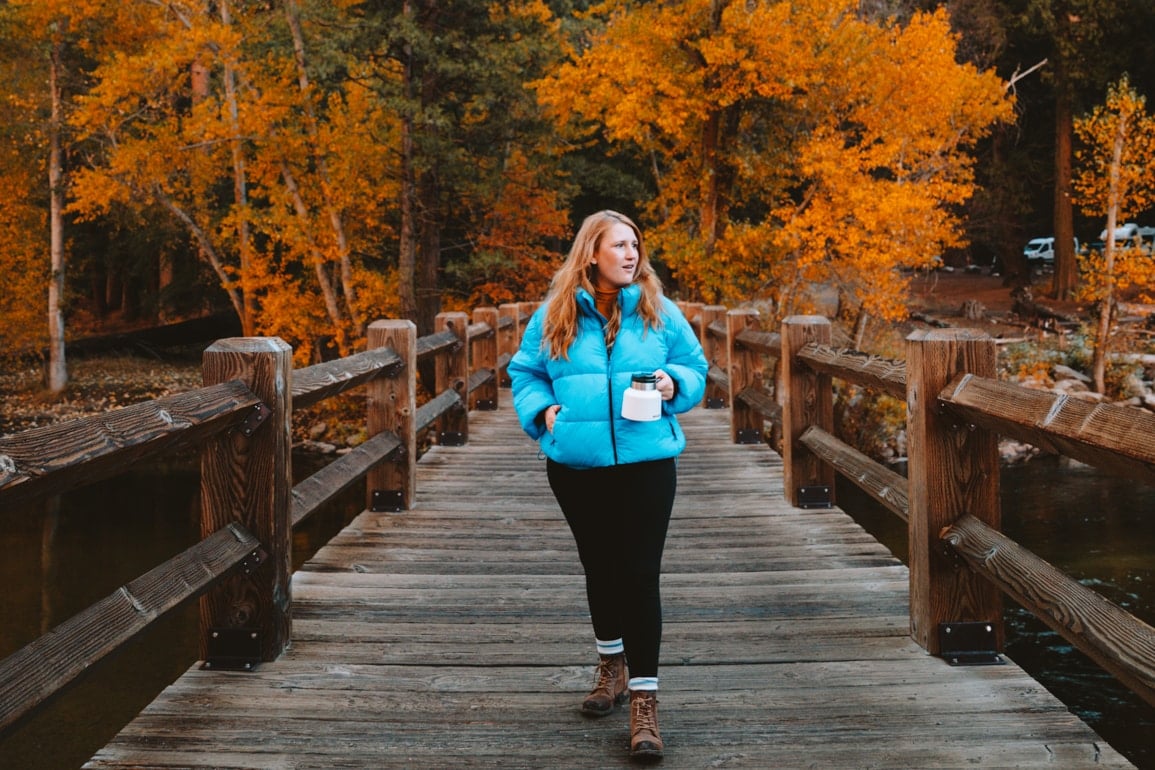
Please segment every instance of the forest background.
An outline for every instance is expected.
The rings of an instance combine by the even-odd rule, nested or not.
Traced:
[[[0,355],[44,357],[46,385],[57,391],[67,384],[66,342],[100,332],[228,312],[246,335],[276,335],[291,343],[301,363],[357,348],[368,320],[408,317],[426,334],[438,311],[543,297],[577,221],[595,209],[615,208],[639,220],[669,293],[680,299],[765,306],[773,317],[809,310],[815,284],[837,292],[840,318],[861,337],[868,323],[904,318],[911,271],[936,265],[1005,265],[1009,283],[1030,280],[1021,247],[1029,236],[1055,235],[1057,254],[1051,295],[1069,298],[1086,282],[1071,242],[1096,238],[1113,207],[1119,222],[1144,217],[1150,162],[1142,141],[1125,144],[1131,187],[1108,195],[1104,140],[1078,126],[1108,104],[1108,87],[1139,97],[1155,86],[1155,51],[1148,41],[1155,10],[1147,0],[830,0],[530,1],[416,0],[10,0],[0,3],[0,58],[6,98],[0,101],[0,178],[8,195],[0,210]],[[1146,119],[1141,98],[1109,113]]]

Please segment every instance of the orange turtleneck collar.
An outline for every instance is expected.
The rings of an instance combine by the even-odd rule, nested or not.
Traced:
[[[607,319],[610,317],[612,309],[617,300],[620,289],[616,288],[608,290],[604,290],[595,286],[595,304],[599,312]]]

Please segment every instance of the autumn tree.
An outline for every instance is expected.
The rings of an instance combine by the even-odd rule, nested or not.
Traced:
[[[688,0],[638,6],[610,2],[604,25],[558,74],[536,84],[540,97],[571,131],[604,131],[623,150],[652,157],[658,193],[647,209],[654,245],[687,293],[711,302],[769,296],[784,315],[806,307],[809,286],[822,281],[834,285],[855,312],[894,318],[904,310],[904,279],[897,268],[926,266],[943,248],[961,241],[956,208],[973,190],[973,162],[966,149],[1011,108],[1001,80],[955,60],[955,42],[944,11],[913,14],[906,25],[856,16],[856,4],[837,0],[759,3]]]
[[[96,71],[99,82],[75,118],[76,126],[104,142],[105,152],[77,182],[74,209],[85,216],[104,216],[112,205],[162,208],[181,224],[226,293],[247,334],[276,334],[292,342],[302,358],[313,357],[324,344],[347,352],[359,337],[365,317],[391,312],[392,285],[387,272],[357,261],[354,255],[368,255],[387,230],[382,211],[392,194],[382,136],[389,123],[381,104],[367,88],[347,88],[359,65],[325,37],[341,4],[284,2],[274,6],[228,3],[157,6],[150,37],[137,48],[106,57]],[[342,73],[318,84],[311,72]],[[325,55],[312,56],[323,40]]]
[[[40,246],[46,256],[44,269],[30,271],[30,275],[47,276],[47,341],[46,384],[53,393],[63,390],[69,380],[65,355],[67,298],[68,244],[65,213],[70,155],[78,153],[80,140],[68,130],[67,123],[74,100],[88,88],[92,57],[101,46],[132,40],[138,31],[132,11],[122,5],[92,0],[13,0],[0,6],[0,17],[8,61],[16,65],[21,74],[6,81],[14,88],[10,106],[13,112],[8,138],[17,142],[16,146],[32,154],[43,176],[41,184],[15,190],[42,190],[48,242],[44,242],[42,232],[24,234]],[[19,199],[20,192],[14,192],[16,211],[36,198]]]
[[[1134,286],[1149,294],[1155,289],[1155,275],[1149,255],[1133,248],[1120,249],[1115,237],[1118,223],[1149,206],[1155,199],[1155,178],[1151,173],[1151,160],[1155,155],[1155,118],[1146,111],[1146,99],[1131,87],[1126,77],[1109,88],[1106,102],[1075,122],[1074,127],[1082,146],[1076,155],[1079,171],[1074,183],[1079,205],[1090,215],[1106,216],[1106,243],[1102,254],[1090,253],[1083,273],[1087,276],[1082,297],[1097,302],[1098,313],[1093,360],[1093,376],[1097,392],[1105,393],[1106,361],[1110,345],[1112,320],[1119,290]]]
[[[364,59],[377,65],[369,83],[396,117],[396,183],[398,187],[397,241],[400,303],[404,314],[415,319],[421,332],[430,331],[447,289],[496,300],[510,290],[495,292],[496,283],[523,275],[531,279],[524,287],[510,286],[512,292],[539,288],[540,260],[548,258],[545,246],[562,235],[566,225],[566,184],[557,173],[556,139],[524,85],[525,78],[542,73],[558,57],[557,24],[546,5],[538,0],[493,4],[469,0],[405,0],[365,4],[363,28]],[[446,286],[446,278],[466,281],[466,287]],[[511,234],[519,248],[509,250]]]
[[[1016,35],[1024,45],[1039,40],[1041,53],[1049,62],[1043,74],[1047,81],[1053,106],[1053,163],[1051,167],[1052,215],[1056,257],[1052,291],[1057,298],[1071,297],[1080,279],[1075,257],[1072,184],[1072,157],[1073,117],[1100,98],[1102,84],[1117,79],[1122,71],[1134,64],[1135,54],[1149,49],[1149,26],[1154,19],[1151,4],[1145,0],[1029,0],[1024,4],[1015,4],[1017,11]]]

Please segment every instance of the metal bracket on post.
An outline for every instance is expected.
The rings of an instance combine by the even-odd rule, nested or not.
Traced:
[[[251,574],[267,559],[268,555],[259,545],[252,552],[241,561],[240,565],[242,570],[246,575]]]
[[[725,399],[720,397],[711,397],[706,399],[705,409],[721,409],[726,408]]]
[[[1005,662],[997,651],[996,637],[993,624],[981,621],[975,622],[947,622],[939,624],[939,637],[940,657],[953,666],[1001,665]]]
[[[271,409],[262,402],[255,405],[239,426],[240,432],[247,437],[251,437],[256,430],[271,414]]]
[[[479,411],[493,411],[497,409],[497,402],[493,399],[478,399],[475,405],[475,409]]]
[[[762,443],[762,431],[755,429],[740,429],[737,433],[737,443],[747,445],[759,444]]]
[[[210,632],[208,643],[208,654],[201,668],[205,670],[213,669],[226,670],[253,671],[260,662],[261,657],[259,632],[255,629],[237,628],[212,628]]]
[[[804,486],[799,488],[798,493],[799,507],[804,509],[825,508],[832,508],[830,487],[826,485],[819,485],[817,486]]]
[[[444,446],[464,446],[466,442],[464,433],[460,432],[440,432],[438,439],[438,444]]]
[[[371,505],[370,510],[373,512],[399,512],[403,510],[403,494],[402,490],[373,490],[371,496]]]

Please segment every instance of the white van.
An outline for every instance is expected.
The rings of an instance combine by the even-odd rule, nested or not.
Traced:
[[[1155,228],[1139,226],[1135,223],[1127,223],[1115,229],[1115,242],[1118,249],[1139,248],[1145,253],[1150,254],[1155,246]],[[1100,235],[1100,241],[1106,241],[1107,231],[1105,228]]]
[[[1041,264],[1052,264],[1055,258],[1054,245],[1054,237],[1041,237],[1030,240],[1024,248],[1024,256],[1029,266]],[[1075,252],[1078,252],[1079,245],[1077,237],[1074,241]]]

